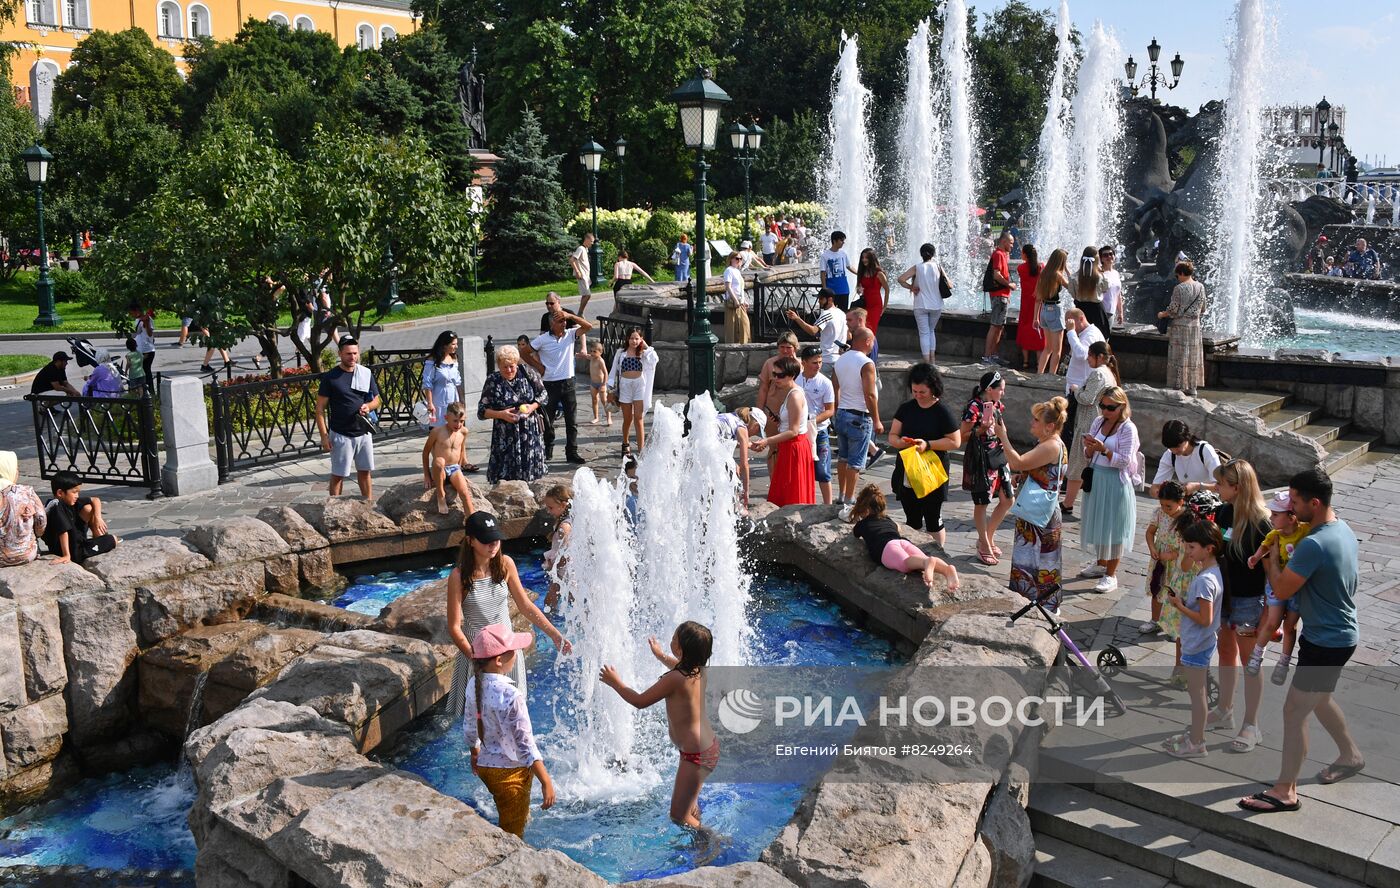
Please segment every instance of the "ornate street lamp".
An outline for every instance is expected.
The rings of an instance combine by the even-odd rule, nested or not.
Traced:
[[[741,240],[752,240],[750,220],[750,169],[753,159],[748,150],[748,128],[741,123],[735,122],[726,129],[733,152],[744,171],[744,186],[745,208],[744,224]]]
[[[1141,84],[1134,83],[1139,67],[1130,55],[1124,66],[1127,81],[1133,95],[1136,96],[1142,87],[1149,87],[1152,101],[1156,102],[1156,90],[1160,86],[1169,90],[1177,88],[1184,66],[1184,61],[1178,52],[1169,63],[1173,79],[1169,83],[1166,76],[1157,66],[1161,51],[1161,47],[1154,36],[1148,48],[1150,66],[1148,73]]]
[[[621,209],[625,206],[624,199],[624,189],[623,166],[627,145],[625,138],[619,137],[615,142],[614,146],[617,158],[617,175],[618,179],[617,192],[617,208]]]
[[[590,250],[591,284],[596,285],[602,282],[601,253],[598,237],[597,212],[597,176],[604,151],[603,147],[591,139],[579,149],[579,160],[589,175],[589,195],[592,212],[592,230],[593,242]]]
[[[28,179],[35,186],[38,223],[39,255],[39,275],[36,285],[36,291],[39,313],[34,326],[56,327],[63,323],[55,308],[52,284],[49,274],[43,215],[43,186],[47,179],[49,166],[53,160],[53,155],[41,146],[36,144],[21,153],[20,157],[24,161]]]
[[[1323,166],[1323,156],[1325,141],[1326,125],[1330,118],[1331,106],[1324,96],[1316,106],[1315,124],[1318,137],[1318,144],[1319,152],[1318,167]]]
[[[696,152],[695,171],[696,228],[694,245],[698,269],[707,270],[708,246],[705,233],[706,173],[708,166],[704,159],[705,150],[714,150],[721,108],[731,101],[729,95],[709,78],[704,68],[699,68],[694,77],[672,92],[670,98],[676,103],[684,144]],[[717,340],[711,329],[706,302],[707,277],[701,274],[698,283],[692,282],[692,289],[690,334],[687,340],[689,360],[689,393],[692,398],[702,392],[715,393],[714,353]]]
[[[379,302],[378,308],[381,315],[388,315],[400,312],[406,309],[406,304],[399,299],[398,280],[398,268],[390,245],[387,241],[381,263],[381,267],[384,273],[387,284],[385,293]]]

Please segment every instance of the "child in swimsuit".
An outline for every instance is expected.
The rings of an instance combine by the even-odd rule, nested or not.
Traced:
[[[655,638],[648,639],[652,653],[671,669],[648,689],[639,693],[625,684],[611,665],[605,665],[600,672],[600,681],[617,691],[624,701],[639,709],[646,708],[665,699],[670,736],[681,754],[674,785],[670,811],[671,819],[679,825],[701,829],[701,813],[698,800],[704,782],[719,762],[719,743],[708,717],[705,706],[706,666],[712,650],[712,634],[706,626],[687,620],[677,628],[671,640],[671,654],[666,653]]]
[[[589,358],[590,387],[593,416],[591,424],[595,425],[600,424],[600,414],[602,424],[611,427],[611,414],[608,410],[608,396],[606,384],[608,369],[603,358],[603,345],[599,340],[590,343]]]
[[[461,402],[453,402],[446,407],[444,425],[434,429],[428,436],[422,451],[424,490],[435,491],[438,514],[446,515],[449,511],[446,500],[446,488],[450,485],[460,498],[466,516],[475,511],[469,485],[461,468],[466,462],[465,446],[467,437],[465,425],[465,408]]]
[[[543,565],[546,571],[553,571],[556,576],[564,570],[563,550],[571,531],[571,523],[569,513],[572,497],[572,489],[567,485],[560,484],[552,487],[548,490],[542,500],[543,506],[555,523],[555,529],[550,538],[551,544],[544,556]],[[560,583],[551,578],[545,600],[546,608],[552,610],[557,608],[560,587]],[[572,605],[572,594],[569,601]]]

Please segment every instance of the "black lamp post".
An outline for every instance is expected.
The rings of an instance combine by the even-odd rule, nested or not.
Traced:
[[[1339,124],[1334,120],[1329,123],[1327,128],[1328,136],[1328,143],[1331,149],[1331,167],[1335,173],[1337,155]]]
[[[715,148],[720,110],[731,101],[728,94],[710,79],[701,67],[692,79],[683,84],[671,94],[671,99],[677,104],[684,143],[696,152],[696,181],[695,185],[696,215],[695,245],[697,266],[701,270],[707,270],[708,247],[705,233],[706,173],[708,166],[704,159],[704,152]],[[715,393],[715,373],[714,356],[717,339],[711,330],[706,302],[707,277],[700,274],[698,282],[692,281],[693,292],[690,329],[687,345],[689,360],[689,395],[693,397],[703,392]]]
[[[39,274],[36,289],[39,313],[34,326],[57,327],[63,322],[55,309],[52,285],[48,270],[48,256],[45,239],[43,212],[43,186],[47,178],[49,166],[53,160],[53,155],[41,146],[36,144],[22,152],[20,156],[24,162],[29,181],[35,186],[38,221],[39,255]]]
[[[397,276],[398,272],[396,263],[390,244],[386,242],[385,250],[381,261],[381,265],[387,282],[386,290],[378,305],[380,315],[387,315],[403,311],[406,307],[399,297]]]
[[[726,129],[733,150],[744,171],[745,219],[742,239],[751,241],[750,208],[751,197],[750,182],[750,169],[760,147],[763,131],[756,123],[749,127],[737,122]]]
[[[1324,97],[1316,106],[1316,115],[1315,124],[1318,137],[1319,158],[1318,163],[1319,167],[1323,167],[1323,156],[1325,141],[1326,125],[1330,117],[1331,106]]]
[[[1169,63],[1173,78],[1169,83],[1166,76],[1158,67],[1161,47],[1154,37],[1148,47],[1150,68],[1141,85],[1134,83],[1138,69],[1137,64],[1130,55],[1124,67],[1131,93],[1136,96],[1142,87],[1150,87],[1150,97],[1154,103],[1156,100],[1156,91],[1159,86],[1169,90],[1178,87],[1181,74],[1184,68],[1184,61],[1178,52]]]
[[[624,199],[624,174],[623,169],[624,161],[627,145],[625,138],[619,137],[614,144],[617,160],[617,208],[621,209],[625,206]]]
[[[597,176],[604,151],[603,147],[591,139],[579,149],[579,159],[589,176],[589,194],[592,213],[592,230],[593,242],[589,252],[591,271],[591,285],[598,285],[603,279],[601,265],[601,252],[598,237],[597,214]]]

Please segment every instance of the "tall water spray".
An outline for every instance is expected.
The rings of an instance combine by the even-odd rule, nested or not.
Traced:
[[[1067,0],[1061,0],[1056,24],[1057,46],[1056,60],[1047,97],[1047,109],[1039,139],[1034,178],[1028,199],[1035,241],[1043,257],[1059,246],[1068,249],[1072,257],[1078,254],[1073,245],[1081,239],[1067,206],[1071,192],[1073,172],[1070,149],[1072,114],[1069,91],[1076,61],[1075,50],[1070,38],[1070,14]]]
[[[935,185],[935,221],[932,241],[935,245],[957,293],[975,293],[980,280],[974,271],[980,268],[973,212],[977,194],[979,167],[973,148],[980,137],[972,101],[973,87],[965,0],[946,0],[942,12],[943,22],[939,54],[941,75],[934,104],[946,117],[941,121],[935,147],[934,169],[939,173]]]
[[[1266,197],[1262,182],[1267,148],[1264,124],[1266,25],[1262,0],[1237,0],[1234,33],[1227,47],[1231,60],[1231,75],[1218,154],[1219,164],[1213,190],[1216,202],[1211,269],[1207,282],[1215,298],[1208,324],[1232,334],[1267,333],[1251,323],[1255,301],[1261,298],[1268,281],[1260,259],[1266,232],[1261,231]]]
[[[925,19],[919,23],[906,45],[906,84],[901,125],[900,146],[902,185],[906,190],[904,195],[905,227],[901,250],[897,257],[899,271],[919,261],[918,247],[935,237],[934,178],[935,151],[941,136],[939,120],[934,111],[934,99],[930,59],[929,22]],[[907,302],[907,291],[893,287],[891,295],[899,294]]]
[[[876,176],[874,156],[867,126],[871,94],[861,83],[858,65],[858,37],[843,33],[841,51],[834,79],[826,159],[822,173],[822,181],[826,205],[830,214],[828,231],[841,229],[847,236],[845,250],[853,266],[857,263],[860,252],[867,245],[871,195]]]
[[[676,411],[657,405],[646,449],[638,460],[635,521],[628,515],[628,480],[604,481],[585,468],[575,473],[571,534],[563,552],[566,567],[559,572],[564,632],[575,648],[567,662],[573,712],[557,723],[576,725],[565,763],[569,771],[559,782],[567,798],[626,799],[643,795],[669,772],[673,755],[660,706],[639,713],[596,680],[600,667],[612,664],[632,687],[644,690],[665,670],[646,648],[650,636],[666,648],[677,624],[690,619],[710,627],[715,641],[710,665],[731,666],[746,664],[753,639],[747,616],[750,578],[740,564],[733,443],[720,440],[715,409],[707,397],[689,404],[690,434],[684,436],[684,421]]]
[[[1078,226],[1070,235],[1078,235],[1080,241],[1056,241],[1047,243],[1066,247],[1116,242],[1117,222],[1123,204],[1121,144],[1123,129],[1119,91],[1116,76],[1121,67],[1123,53],[1116,39],[1096,20],[1087,40],[1084,58],[1077,75],[1077,84],[1072,104],[1073,130],[1069,147],[1074,170],[1074,190],[1066,204],[1062,216],[1067,226]]]

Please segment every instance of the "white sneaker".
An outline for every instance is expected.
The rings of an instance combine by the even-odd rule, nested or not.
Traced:
[[[1117,589],[1118,583],[1115,577],[1107,576],[1102,576],[1094,586],[1094,592],[1099,593],[1106,593],[1111,592]]]
[[[1148,635],[1149,634],[1155,634],[1161,631],[1161,629],[1158,623],[1150,621],[1145,621],[1139,625],[1138,630],[1140,634]]]
[[[838,514],[839,519],[844,522],[850,522],[853,514],[853,504],[848,504],[843,506]]]
[[[1206,729],[1227,733],[1235,731],[1235,720],[1233,710],[1224,710],[1216,709],[1208,713],[1205,724]]]
[[[1106,576],[1106,569],[1103,565],[1096,563],[1090,563],[1080,570],[1077,576],[1080,578],[1098,578]]]

